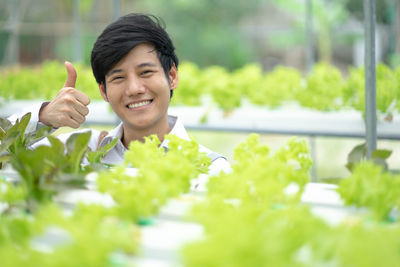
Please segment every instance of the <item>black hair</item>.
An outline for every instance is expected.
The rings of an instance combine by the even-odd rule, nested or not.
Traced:
[[[159,60],[166,76],[169,82],[169,71],[174,64],[178,69],[178,59],[174,51],[175,48],[168,34],[165,30],[165,23],[158,17],[151,15],[133,13],[121,17],[117,20],[106,27],[94,44],[91,55],[91,64],[93,73],[97,83],[105,85],[105,75],[126,55],[136,46],[143,43],[149,43],[154,45]],[[171,94],[172,97],[172,89]]]

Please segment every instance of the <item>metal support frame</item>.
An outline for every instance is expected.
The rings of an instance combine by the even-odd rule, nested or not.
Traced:
[[[313,43],[313,9],[312,0],[306,0],[306,66],[307,72],[311,71],[312,68],[315,60],[314,58]]]
[[[10,6],[10,17],[7,26],[6,24],[6,28],[9,32],[9,38],[4,59],[4,63],[7,65],[13,65],[19,63],[20,56],[19,53],[20,46],[19,35],[19,28],[21,11],[19,7],[21,3],[19,0],[12,0]]]
[[[376,100],[376,60],[375,37],[376,9],[376,4],[375,0],[364,0],[364,9],[365,19],[364,23],[365,29],[365,97],[366,131],[367,153],[367,159],[371,158],[372,153],[376,148],[377,131]]]
[[[80,9],[81,0],[74,0],[73,3],[73,26],[74,24],[73,33],[73,46],[72,57],[74,62],[84,61],[83,60],[83,51],[82,36],[81,21],[79,9]]]
[[[398,19],[398,6],[399,8],[398,0],[393,0],[390,4],[390,15],[389,19],[390,19],[389,39],[389,45],[388,52],[390,56],[392,56],[396,54],[397,41],[398,37],[396,36],[397,32]]]
[[[313,162],[310,173],[311,177],[311,182],[318,182],[317,163],[317,158],[316,151],[317,147],[316,142],[316,136],[314,135],[310,135],[309,139],[310,151],[310,155]]]
[[[121,7],[121,1],[119,0],[113,0],[113,20],[116,21],[121,15],[121,11],[120,13]]]

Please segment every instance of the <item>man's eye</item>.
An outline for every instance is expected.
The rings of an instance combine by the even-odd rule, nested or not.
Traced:
[[[114,81],[122,79],[124,77],[118,76],[114,77],[110,80],[113,81]]]
[[[149,75],[154,72],[151,70],[146,70],[144,71],[140,74],[145,75]]]

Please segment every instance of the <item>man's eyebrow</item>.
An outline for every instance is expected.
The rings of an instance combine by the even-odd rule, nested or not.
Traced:
[[[116,73],[118,73],[122,72],[122,69],[113,69],[115,70],[111,70],[108,74],[107,72],[106,76],[110,76]]]
[[[156,67],[157,65],[153,63],[149,62],[143,62],[145,63],[141,63],[135,66],[138,68],[149,67]]]
[[[143,62],[145,63],[141,63],[135,66],[138,68],[149,67],[154,67],[158,66],[154,63],[148,62]],[[110,76],[116,73],[120,73],[124,71],[121,69],[114,69],[112,70],[108,73],[107,72],[106,76]]]

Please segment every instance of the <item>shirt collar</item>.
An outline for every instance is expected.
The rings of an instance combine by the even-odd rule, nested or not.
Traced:
[[[180,119],[176,116],[169,115],[168,118],[168,122],[171,129],[170,133],[168,134],[172,134],[185,140],[190,140],[189,136],[186,131]],[[160,145],[160,147],[163,147],[164,149],[168,149],[168,140],[163,140],[163,141]]]
[[[102,147],[107,144],[111,142],[113,139],[118,138],[118,141],[115,147],[120,152],[124,152],[127,150],[123,144],[121,140],[123,133],[122,121],[117,127],[111,130],[101,142],[100,145]],[[173,134],[185,140],[190,140],[189,136],[181,121],[177,116],[169,115],[168,116],[168,120],[169,126],[171,130],[169,134]],[[160,147],[168,148],[168,140],[165,140],[161,143]]]
[[[115,149],[119,152],[118,153],[122,154],[127,150],[121,141],[123,133],[122,121],[118,126],[110,131],[103,139],[100,144],[101,147],[109,143],[116,138],[118,139],[118,140],[114,148]]]

